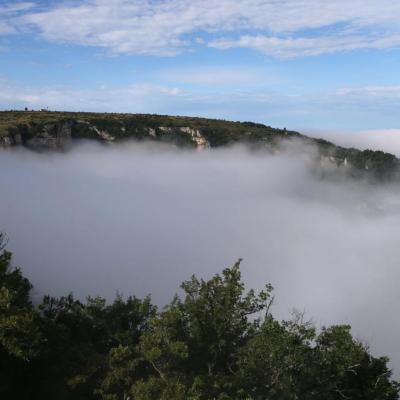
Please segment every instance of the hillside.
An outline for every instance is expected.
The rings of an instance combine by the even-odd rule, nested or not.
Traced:
[[[93,113],[75,112],[20,111],[2,111],[0,115],[0,149],[20,145],[34,150],[65,149],[75,140],[84,139],[94,140],[105,143],[118,142],[130,139],[163,142],[185,147],[202,148],[216,147],[240,143],[248,145],[255,149],[265,149],[271,151],[282,151],[286,146],[281,145],[292,141],[317,148],[317,157],[319,161],[327,160],[341,167],[346,167],[353,176],[366,176],[379,180],[397,180],[400,169],[400,160],[391,154],[378,151],[344,148],[322,139],[311,138],[294,131],[278,129],[252,122],[235,122],[203,118],[140,114]]]

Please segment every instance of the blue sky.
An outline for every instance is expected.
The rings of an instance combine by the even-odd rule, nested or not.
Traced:
[[[331,2],[316,0],[103,0],[13,2],[0,0],[0,109],[29,107],[68,110],[136,112],[202,116],[239,120],[259,121],[273,126],[304,130],[356,131],[399,128],[400,84],[400,3],[392,0],[338,0]]]

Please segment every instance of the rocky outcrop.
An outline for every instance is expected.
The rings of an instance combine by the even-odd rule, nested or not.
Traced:
[[[22,143],[22,138],[20,133],[18,132],[13,133],[15,134],[4,135],[6,136],[0,136],[0,149],[6,149],[15,146],[21,145]]]
[[[13,146],[13,141],[11,137],[7,135],[8,136],[0,136],[0,149],[5,149],[10,147]]]
[[[21,145],[36,151],[55,150],[63,150],[67,149],[71,146],[73,139],[80,139],[79,135],[74,134],[74,129],[80,125],[85,125],[87,129],[95,133],[90,137],[101,141],[110,142],[116,139],[105,130],[100,130],[95,126],[86,121],[80,120],[68,120],[66,121],[60,121],[52,123],[47,123],[41,126],[33,125],[21,125],[10,129],[8,135],[0,136],[0,149]]]
[[[45,124],[42,127],[26,125],[21,125],[10,129],[8,134],[0,136],[0,149],[5,149],[7,148],[21,145],[30,149],[39,151],[48,150],[65,149],[69,147],[71,143],[72,133],[72,128],[75,123],[74,121],[64,121],[60,122]]]
[[[195,143],[199,149],[210,148],[210,144],[206,139],[201,133],[200,130],[191,128],[189,127],[182,127],[180,128],[181,132],[189,134]]]
[[[186,136],[189,141],[193,143],[198,149],[203,149],[211,147],[209,142],[204,136],[199,129],[195,129],[187,126],[181,127],[168,127],[160,126],[158,129],[160,132],[174,135],[181,135]]]
[[[90,126],[90,130],[91,129],[103,140],[107,142],[111,142],[115,140],[115,137],[113,136],[105,130],[101,130],[99,129],[95,126]]]
[[[65,121],[49,124],[44,124],[43,129],[31,137],[26,137],[24,141],[24,145],[28,147],[36,150],[57,149],[64,149],[68,148],[71,144],[72,134],[72,128],[76,121]]]
[[[166,126],[135,128],[133,136],[123,124],[117,127],[110,125],[111,132],[105,127],[101,128],[92,122],[79,119],[74,120],[72,119],[37,125],[38,124],[22,125],[10,128],[8,135],[4,135],[0,137],[0,148],[6,148],[21,145],[37,151],[68,149],[73,140],[79,139],[96,140],[105,143],[109,143],[131,138],[136,138],[142,140],[162,141],[181,146],[185,146],[189,145],[198,149],[205,149],[211,147],[209,141],[205,138],[200,129],[196,129],[189,126],[174,127]]]
[[[291,151],[311,154],[313,159],[317,164],[338,167],[349,175],[363,178],[368,174],[369,179],[377,181],[400,181],[400,160],[394,155],[380,151],[362,150],[337,146],[323,139],[311,138],[294,131],[274,128],[266,125],[249,122],[237,122],[190,117],[166,116],[151,114],[139,114],[40,112],[4,111],[0,113],[0,149],[21,145],[38,151],[68,148],[73,140],[93,140],[107,144],[132,140],[168,143],[178,147],[188,147],[200,149],[238,144],[246,145],[251,149],[277,153]]]

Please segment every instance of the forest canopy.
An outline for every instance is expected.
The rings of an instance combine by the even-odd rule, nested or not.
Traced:
[[[94,399],[115,400],[188,399],[195,400],[260,399],[283,400],[287,399],[324,400],[344,399],[381,400],[398,399],[400,386],[392,377],[387,357],[373,357],[366,345],[354,338],[348,325],[325,327],[318,330],[300,314],[295,314],[291,320],[281,321],[273,317],[273,287],[268,283],[261,292],[245,290],[240,271],[241,260],[208,280],[192,277],[181,284],[182,296],[175,295],[170,304],[159,310],[148,297],[141,299],[117,295],[113,303],[107,303],[105,299],[88,297],[84,303],[71,294],[58,298],[45,296],[39,305],[32,302],[32,285],[19,268],[13,266],[11,253],[6,251],[6,236],[0,233],[0,399]]]

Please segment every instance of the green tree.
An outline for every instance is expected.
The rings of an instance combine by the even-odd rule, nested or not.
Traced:
[[[398,398],[399,384],[390,380],[391,372],[387,366],[388,358],[376,358],[371,355],[366,346],[352,337],[351,332],[351,327],[347,325],[324,328],[316,339],[316,345],[314,349],[314,370],[319,372],[316,376],[316,391],[320,396],[311,398],[326,399],[348,398],[356,400],[390,400]]]
[[[159,312],[147,296],[143,301],[132,296],[125,299],[118,295],[111,304],[101,297],[89,298],[84,303],[70,295],[58,298],[45,296],[42,303],[35,308],[30,297],[32,286],[18,268],[12,267],[11,254],[5,250],[5,237],[0,233],[0,397],[26,400],[45,399],[76,400],[90,399],[115,400],[265,400],[397,400],[400,388],[398,383],[392,380],[387,357],[372,357],[367,346],[352,338],[350,326],[335,326],[324,328],[318,332],[310,322],[304,322],[301,314],[296,314],[290,321],[277,321],[269,311],[273,302],[272,287],[268,284],[259,294],[252,290],[246,292],[240,274],[240,260],[232,267],[206,281],[193,277],[181,285],[183,297],[175,296],[172,302]]]
[[[208,281],[200,280],[194,276],[181,285],[185,295],[183,300],[178,297],[156,318],[152,322],[150,331],[145,333],[141,341],[141,351],[145,360],[152,366],[155,374],[148,382],[154,388],[156,381],[161,389],[148,399],[166,395],[162,390],[170,391],[172,386],[176,392],[175,394],[194,399],[224,399],[236,395],[236,374],[239,350],[255,333],[259,324],[259,318],[250,319],[253,315],[267,312],[272,302],[271,292],[273,288],[268,284],[265,290],[257,294],[252,290],[247,293],[244,292],[244,285],[240,278],[240,260],[231,268],[225,269],[221,275],[216,275]],[[141,388],[146,387],[146,382],[140,382]]]
[[[0,232],[0,378],[0,393],[1,397],[10,395],[24,397],[30,389],[21,385],[20,379],[30,379],[27,373],[33,360],[37,357],[44,339],[41,334],[38,324],[39,317],[30,300],[30,294],[32,287],[28,279],[23,276],[19,268],[13,268],[11,263],[12,254],[4,249],[7,242],[5,235]]]
[[[155,312],[155,308],[151,303],[150,298],[140,300],[134,297],[129,297],[125,300],[119,295],[114,302],[108,305],[103,297],[90,298],[84,303],[70,295],[57,299],[46,296],[40,306],[44,333],[48,344],[42,356],[42,366],[48,366],[51,378],[45,388],[48,397],[56,396],[60,399],[60,392],[67,398],[75,399],[79,398],[86,399],[99,397],[122,399],[135,378],[134,369],[137,363],[135,356],[135,348],[142,334],[147,328],[148,321]],[[139,370],[137,379],[142,376]]]
[[[138,348],[140,338],[150,329],[151,319],[156,315],[156,307],[152,305],[149,296],[142,301],[134,297],[129,297],[125,301],[121,296],[117,296],[116,300],[107,308],[106,317],[104,321],[107,328],[107,333],[106,337],[108,341],[106,348],[106,354],[103,371],[96,387],[95,392],[97,395],[106,400],[127,399],[131,388],[134,383],[148,375],[148,368],[140,354]]]
[[[239,371],[238,376],[241,393],[248,399],[260,399],[267,398],[273,400],[303,399],[299,394],[303,386],[307,386],[315,371],[311,369],[313,357],[312,342],[315,337],[315,330],[311,323],[303,323],[301,319],[296,317],[293,321],[287,321],[279,322],[268,314],[257,333],[241,350],[239,362]]]

